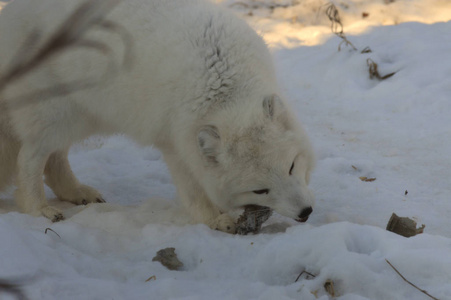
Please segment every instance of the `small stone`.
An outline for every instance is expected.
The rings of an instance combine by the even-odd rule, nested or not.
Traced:
[[[151,260],[154,261],[158,261],[164,266],[170,270],[179,270],[183,267],[183,263],[178,259],[176,254],[175,252],[175,248],[169,247],[171,248],[166,248],[158,251],[156,256]]]

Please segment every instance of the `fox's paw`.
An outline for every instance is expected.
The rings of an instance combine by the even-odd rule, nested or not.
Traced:
[[[207,223],[207,224],[210,228],[224,232],[234,234],[236,233],[236,225],[232,217],[231,217],[227,214],[222,214]]]
[[[77,205],[86,205],[90,203],[106,203],[102,196],[98,191],[91,187],[86,185],[80,185],[75,189],[70,191],[66,191],[63,195],[57,195],[61,200],[66,201],[73,203]]]
[[[61,211],[58,209],[54,207],[50,206],[46,206],[40,210],[43,216],[49,219],[53,222],[57,222],[65,219]]]

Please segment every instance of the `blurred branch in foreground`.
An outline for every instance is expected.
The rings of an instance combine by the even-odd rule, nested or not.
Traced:
[[[105,17],[121,0],[89,0],[78,6],[78,7],[39,48],[37,52],[29,55],[27,50],[39,44],[42,40],[39,30],[36,30],[28,36],[24,44],[12,60],[9,66],[0,78],[0,93],[10,84],[18,80],[67,49],[74,47],[79,47],[91,49],[100,52],[105,55],[111,55],[112,51],[107,44],[93,40],[84,37],[87,31],[93,27],[97,26],[104,30],[116,33],[121,36],[124,46],[126,47],[123,60],[122,67],[130,67],[132,63],[132,53],[131,49],[133,45],[131,36],[123,27],[116,23],[106,20]],[[17,100],[14,104],[17,105],[33,97],[40,96],[39,99],[43,97],[52,97],[60,95],[65,95],[75,91],[92,87],[98,84],[98,81],[84,80],[80,80],[72,82],[59,84],[43,90],[33,91]],[[110,76],[114,62],[111,62],[104,76]]]
[[[4,280],[0,279],[0,299],[2,299],[1,295],[4,294],[8,294],[14,297],[15,299],[20,300],[27,300],[28,298],[25,294],[21,289],[21,285],[23,284],[18,282],[20,281],[13,280],[7,281],[9,280]]]

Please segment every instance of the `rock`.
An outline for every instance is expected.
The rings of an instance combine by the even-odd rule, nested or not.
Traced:
[[[176,254],[175,252],[175,248],[169,247],[171,248],[166,248],[158,251],[156,256],[151,260],[154,261],[158,261],[164,266],[170,270],[179,270],[183,267],[183,263],[178,259]]]

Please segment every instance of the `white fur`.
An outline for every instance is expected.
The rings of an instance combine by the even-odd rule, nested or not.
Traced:
[[[48,205],[44,195],[42,173],[46,175],[46,182],[60,199],[78,204],[103,201],[100,194],[92,188],[80,184],[73,174],[67,160],[67,153],[70,145],[93,134],[123,133],[146,145],[154,145],[161,150],[168,165],[181,200],[196,220],[223,231],[234,231],[234,223],[226,211],[248,204],[257,204],[271,207],[281,214],[296,219],[302,210],[313,205],[313,197],[307,186],[313,163],[313,155],[307,136],[291,113],[287,103],[280,96],[270,55],[261,38],[243,21],[209,2],[201,0],[134,0],[121,2],[106,18],[119,24],[133,37],[133,46],[128,50],[117,33],[96,29],[90,30],[85,38],[103,42],[114,51],[107,56],[94,50],[82,48],[68,50],[7,89],[1,96],[0,109],[0,188],[16,175],[17,190],[15,196],[18,205],[25,213],[42,214],[51,219],[58,220],[63,216],[59,210]],[[51,34],[76,6],[79,0],[17,0],[6,6],[0,16],[0,70],[4,71],[31,32],[37,28],[43,37]],[[82,78],[101,78],[108,65],[108,59],[115,61],[117,71],[126,51],[132,51],[134,62],[130,71],[123,70],[105,83],[64,96],[43,99],[38,97],[26,105],[14,106],[14,100],[25,94],[61,83]],[[256,194],[252,191],[269,189],[269,194]],[[294,160],[295,166],[291,176],[288,172]]]

